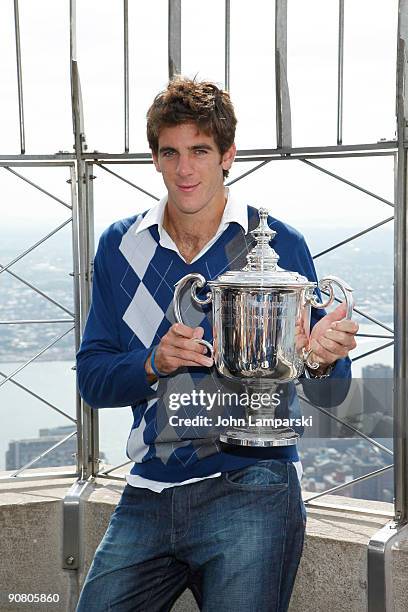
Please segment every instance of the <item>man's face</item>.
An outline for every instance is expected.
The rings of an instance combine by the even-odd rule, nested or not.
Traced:
[[[213,137],[200,132],[195,124],[188,123],[175,126],[163,128],[159,136],[158,155],[153,154],[153,158],[156,169],[161,172],[168,192],[168,204],[184,214],[193,214],[207,209],[210,213],[212,205],[224,199],[223,169],[228,170],[231,166],[235,155],[236,149],[234,144],[225,154],[221,155]]]

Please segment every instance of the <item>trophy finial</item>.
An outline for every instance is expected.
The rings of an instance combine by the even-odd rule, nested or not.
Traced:
[[[267,222],[269,211],[265,208],[259,208],[259,217],[260,221],[258,226],[250,232],[254,237],[256,241],[256,245],[247,256],[247,266],[245,266],[244,270],[260,270],[258,271],[266,270],[275,271],[279,257],[269,243],[276,235],[276,232],[270,228]]]
[[[267,218],[269,213],[268,209],[261,207],[259,210],[259,212],[260,224],[264,224],[267,222]]]

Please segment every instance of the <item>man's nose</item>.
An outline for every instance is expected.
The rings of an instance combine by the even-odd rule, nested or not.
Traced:
[[[181,176],[187,176],[193,173],[193,169],[191,161],[191,160],[189,155],[180,155],[179,157],[177,169],[177,173]]]

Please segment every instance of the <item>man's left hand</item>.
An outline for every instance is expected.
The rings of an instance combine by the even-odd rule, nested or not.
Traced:
[[[329,366],[339,359],[347,357],[350,351],[356,347],[355,335],[360,327],[355,321],[344,319],[347,309],[345,303],[342,303],[333,311],[322,318],[313,328],[310,335],[309,349],[313,349],[308,361],[318,362],[320,366],[319,370],[325,370]]]

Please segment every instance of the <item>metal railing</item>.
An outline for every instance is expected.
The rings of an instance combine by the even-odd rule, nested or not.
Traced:
[[[46,318],[35,320],[26,319],[22,320],[5,320],[0,322],[1,325],[17,325],[22,326],[40,324],[59,324],[64,323],[70,325],[68,329],[59,335],[20,365],[9,374],[0,371],[0,387],[7,383],[14,385],[38,400],[52,410],[56,412],[76,425],[78,421],[59,408],[40,394],[36,393],[28,387],[15,380],[16,376],[28,366],[57,344],[61,340],[76,329],[76,319],[75,312],[22,276],[11,269],[16,263],[22,261],[25,257],[58,233],[65,227],[73,223],[75,211],[75,206],[73,202],[69,204],[28,178],[12,169],[13,162],[0,162],[0,167],[10,172],[20,181],[24,182],[59,204],[71,210],[71,216],[40,239],[20,253],[9,262],[0,264],[0,274],[9,274],[20,283],[28,287],[31,291],[61,310],[67,317],[59,319],[53,318]],[[77,432],[72,432],[57,443],[6,477],[1,477],[0,482],[18,478],[25,479],[21,474],[74,436]],[[41,167],[66,167],[69,172],[71,182],[74,178],[76,171],[72,162],[60,162],[50,161],[41,163]],[[78,467],[75,471],[59,473],[59,477],[71,477],[77,474]],[[35,162],[28,162],[23,166],[33,168],[39,165]],[[54,474],[49,477],[56,477]]]
[[[14,264],[50,236],[69,223],[73,225],[75,314],[70,311],[23,279],[13,275],[44,297],[63,308],[72,319],[54,320],[73,323],[77,349],[90,304],[93,252],[93,171],[95,165],[152,199],[157,200],[157,196],[113,170],[112,166],[126,164],[151,164],[149,153],[130,152],[129,125],[129,33],[128,0],[123,1],[124,124],[124,152],[102,154],[87,151],[76,45],[76,1],[70,0],[70,50],[72,107],[75,144],[73,153],[59,153],[48,155],[25,155],[25,131],[23,105],[23,89],[18,0],[14,0],[21,155],[0,155],[1,165],[20,179],[72,210],[72,216],[47,236],[1,268],[0,272],[13,273],[11,269]],[[399,49],[398,93],[398,140],[348,145],[342,143],[343,108],[344,0],[339,0],[337,121],[337,145],[314,147],[291,147],[292,133],[289,89],[287,77],[287,0],[276,0],[275,46],[276,72],[275,78],[277,147],[273,149],[238,150],[237,162],[252,162],[256,165],[228,183],[237,183],[272,162],[281,161],[296,161],[347,185],[385,205],[395,208],[396,222],[396,256],[398,285],[406,287],[406,232],[404,220],[406,164],[404,147],[406,107],[403,86],[405,76],[404,47]],[[403,522],[407,519],[406,462],[406,450],[402,427],[406,423],[405,388],[403,381],[406,376],[406,326],[407,305],[404,292],[397,292],[395,319],[399,338],[404,338],[395,347],[396,381],[395,409],[396,417],[395,452],[396,456],[395,496],[396,518]],[[348,157],[374,157],[391,155],[396,158],[396,205],[372,191],[318,165],[315,160]],[[78,455],[77,470],[82,480],[92,476],[111,477],[112,472],[125,464],[99,472],[98,415],[77,396]],[[34,167],[39,166],[69,166],[71,185],[71,204],[66,203],[14,170],[18,166]],[[182,71],[181,44],[181,0],[169,0],[168,33],[168,60],[170,77]],[[224,64],[225,88],[230,88],[230,25],[231,3],[225,0],[225,53]],[[391,216],[314,255],[318,258],[371,231],[392,221],[395,217]],[[389,335],[368,334],[373,338],[383,338],[390,341],[373,350],[378,351],[391,345],[394,330],[368,313],[356,308],[355,312],[382,327]],[[375,472],[315,496],[315,498],[373,476]],[[400,20],[399,35],[404,41],[406,36],[406,23]],[[13,383],[17,371],[3,378],[0,384]],[[22,367],[26,366],[48,349],[50,345],[45,347]],[[17,324],[17,321],[5,321],[0,323]],[[18,322],[24,324],[35,323],[27,320]],[[335,418],[328,411],[327,418]],[[360,359],[373,351],[355,358]],[[55,407],[43,400],[51,409]]]

